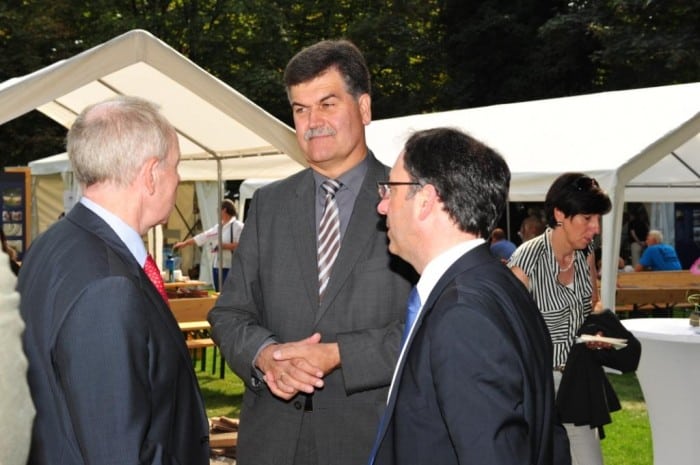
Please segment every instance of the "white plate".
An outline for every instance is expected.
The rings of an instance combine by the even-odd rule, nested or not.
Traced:
[[[588,334],[583,334],[577,338],[576,343],[595,342],[601,342],[610,344],[616,349],[621,349],[627,346],[627,339],[614,338]]]

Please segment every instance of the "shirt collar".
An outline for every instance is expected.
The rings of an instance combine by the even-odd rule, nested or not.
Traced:
[[[424,304],[435,286],[439,280],[452,265],[462,256],[469,251],[486,242],[481,238],[476,238],[458,244],[445,251],[431,260],[425,268],[417,284],[417,288],[422,304]]]
[[[365,158],[357,165],[337,178],[335,178],[343,184],[340,190],[349,189],[353,194],[356,197],[360,191],[369,165],[369,157],[365,155]],[[315,182],[317,196],[321,199],[325,199],[325,191],[322,192],[321,185],[328,177],[324,176],[316,171],[312,170]]]
[[[132,254],[141,267],[144,265],[147,254],[142,238],[138,233],[120,218],[114,214],[98,204],[85,197],[81,197],[80,202],[82,204],[106,222],[108,225],[123,242]]]

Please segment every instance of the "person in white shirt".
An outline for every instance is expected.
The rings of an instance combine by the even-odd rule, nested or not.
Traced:
[[[238,246],[240,235],[243,229],[243,223],[237,219],[237,212],[233,201],[229,199],[224,199],[221,206],[221,223],[217,224],[197,235],[184,241],[178,242],[173,246],[173,250],[196,244],[198,246],[208,245],[213,256],[213,283],[216,291],[220,291],[220,286],[226,279],[231,263],[233,253]],[[221,224],[222,230],[222,246],[223,252],[219,254],[218,246],[219,240],[219,227]],[[221,267],[219,267],[219,258],[220,254],[222,258]],[[219,277],[219,269],[221,269],[221,277]]]

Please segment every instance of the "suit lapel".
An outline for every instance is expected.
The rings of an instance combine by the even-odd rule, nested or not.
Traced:
[[[316,313],[318,308],[318,288],[317,255],[316,222],[315,214],[316,208],[315,204],[316,200],[315,185],[312,170],[308,169],[296,189],[294,198],[290,198],[285,209],[290,215],[292,241],[290,246],[296,249],[304,284],[310,304],[310,308]]]
[[[488,248],[488,243],[479,246],[471,250],[458,259],[443,275],[438,281],[434,287],[424,305],[416,323],[414,329],[406,343],[407,347],[399,361],[394,383],[391,387],[385,415],[387,416],[387,420],[382,423],[382,429],[378,434],[382,441],[389,426],[393,420],[393,412],[395,407],[398,388],[403,372],[410,347],[414,338],[426,316],[431,312],[436,302],[447,286],[454,280],[456,276],[466,271],[471,268],[475,267],[487,260],[493,260]]]
[[[191,359],[186,347],[182,342],[183,338],[176,321],[169,307],[152,284],[142,268],[137,262],[131,252],[106,222],[93,212],[79,203],[74,206],[65,218],[71,221],[78,227],[83,229],[96,236],[106,244],[124,263],[128,268],[130,274],[149,298],[156,313],[163,323],[162,328],[170,328],[168,333],[174,340],[174,346],[179,348],[181,355],[186,358],[187,362],[191,364]]]
[[[375,183],[386,178],[386,167],[376,160],[370,151],[368,167],[361,188],[358,193],[348,225],[342,240],[341,248],[332,270],[327,290],[316,317],[316,323],[323,316],[342,288],[354,269],[357,262],[366,249],[365,244],[376,235],[378,226],[382,219],[375,209],[379,201]]]

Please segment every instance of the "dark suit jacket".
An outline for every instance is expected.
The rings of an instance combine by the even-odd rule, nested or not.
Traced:
[[[405,263],[389,254],[383,219],[375,210],[379,200],[375,182],[387,179],[388,170],[370,155],[368,170],[359,193],[321,306],[318,301],[317,248],[314,203],[316,199],[313,174],[310,169],[256,190],[223,292],[209,315],[214,337],[230,365],[246,384],[241,414],[237,456],[239,465],[286,464],[292,461],[300,432],[304,401],[301,395],[287,403],[272,395],[252,366],[260,346],[269,339],[285,342],[300,340],[320,331],[324,342],[338,342],[343,365],[325,378],[325,386],[313,395],[313,413],[306,414],[315,434],[320,464],[364,464],[370,451],[397,358],[407,297],[411,284],[397,269],[415,277]]]
[[[473,464],[477,465],[562,464],[553,460],[555,424],[554,393],[551,364],[552,350],[550,337],[539,311],[526,289],[509,270],[490,254],[486,243],[465,254],[441,277],[424,306],[404,357],[400,363],[395,386],[388,404],[386,420],[379,432],[379,447],[375,461],[377,465]],[[564,430],[558,425],[558,439],[566,441]],[[561,447],[568,457],[568,442]]]
[[[18,284],[21,297],[21,312],[26,324],[24,342],[29,364],[28,379],[37,411],[29,464],[209,464],[208,425],[203,403],[183,337],[171,312],[130,252],[106,223],[82,204],[78,205],[31,245],[24,261]]]

